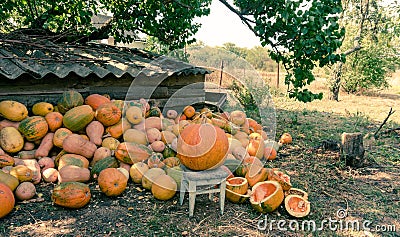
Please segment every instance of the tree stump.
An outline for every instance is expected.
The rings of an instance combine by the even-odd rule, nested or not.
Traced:
[[[343,133],[342,135],[341,158],[345,160],[346,165],[353,167],[360,167],[364,165],[365,161],[364,155],[365,151],[363,144],[363,137],[361,133]]]

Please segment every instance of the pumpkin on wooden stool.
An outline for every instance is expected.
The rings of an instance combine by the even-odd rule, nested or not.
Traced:
[[[228,151],[229,145],[228,139],[225,134],[224,130],[214,125],[203,123],[201,124],[191,124],[184,128],[178,139],[177,150],[177,156],[180,160],[182,164],[190,169],[198,171],[217,167],[223,164],[225,158]]]

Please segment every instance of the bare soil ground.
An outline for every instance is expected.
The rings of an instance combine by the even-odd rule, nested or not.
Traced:
[[[361,96],[341,95],[341,102],[317,101],[306,105],[281,97],[278,92],[274,98],[277,116],[277,136],[287,131],[293,135],[293,143],[282,147],[276,160],[266,163],[265,167],[274,167],[282,169],[290,175],[293,186],[308,191],[311,204],[311,214],[303,219],[293,219],[281,207],[272,214],[262,215],[254,211],[249,203],[239,205],[226,201],[224,215],[219,214],[217,196],[210,202],[205,194],[197,197],[194,217],[188,218],[188,203],[187,196],[183,205],[179,205],[178,194],[170,201],[156,201],[149,192],[130,182],[129,186],[122,196],[111,198],[101,193],[96,183],[90,183],[92,198],[89,204],[82,209],[72,210],[53,205],[50,199],[51,191],[54,185],[43,183],[37,186],[37,194],[43,198],[36,202],[19,202],[13,211],[0,221],[0,236],[174,236],[400,236],[399,212],[400,208],[400,135],[397,131],[383,134],[376,139],[365,137],[365,145],[368,162],[365,166],[357,169],[347,168],[339,158],[338,150],[317,148],[325,140],[340,141],[340,135],[344,132],[360,132],[365,135],[375,132],[391,107],[397,110],[382,130],[400,127],[399,95],[396,91],[370,96]],[[357,223],[361,225],[366,221],[370,222],[367,228],[345,228],[345,223]],[[301,226],[301,224],[316,222],[316,231]],[[345,211],[346,215],[338,215],[338,211]],[[268,229],[263,229],[263,224],[267,224]],[[279,227],[278,222],[284,223]]]

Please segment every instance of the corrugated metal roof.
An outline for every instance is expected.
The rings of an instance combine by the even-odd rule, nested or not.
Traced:
[[[135,77],[154,60],[160,56],[144,50],[91,43],[84,45],[68,45],[54,44],[47,42],[38,44],[30,42],[26,43],[16,40],[4,40],[0,42],[0,78],[13,79],[31,77],[29,78],[41,79],[48,76],[60,78],[64,78],[73,73],[80,77],[84,78],[93,74],[100,78],[112,75],[118,78],[125,76]],[[182,74],[187,75],[206,74],[210,72],[207,69],[194,66],[174,73],[180,75]]]

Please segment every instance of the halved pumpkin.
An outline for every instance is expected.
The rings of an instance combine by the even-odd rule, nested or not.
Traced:
[[[283,190],[280,184],[276,181],[264,181],[258,183],[253,186],[252,191],[250,198],[250,202],[253,208],[257,211],[265,214],[273,211],[278,208],[284,199],[284,195]]]
[[[305,199],[307,200],[308,198],[308,193],[303,190],[296,188],[290,188],[289,190],[285,191],[285,196],[292,195],[297,195],[301,196]]]
[[[232,191],[228,189],[226,189],[226,199],[233,203],[235,203],[240,204],[245,202],[250,199],[251,190],[247,190],[245,194],[239,194]]]
[[[285,197],[285,208],[286,210],[291,216],[299,218],[304,217],[308,215],[310,211],[310,202],[305,198],[299,195],[292,194]]]
[[[246,194],[249,186],[247,179],[242,177],[233,177],[226,180],[226,189],[229,190],[230,190],[238,194]]]
[[[272,181],[271,180],[279,182],[283,189],[285,191],[289,190],[292,186],[290,180],[290,176],[289,176],[281,171],[274,169],[269,169],[268,174],[268,180]]]

